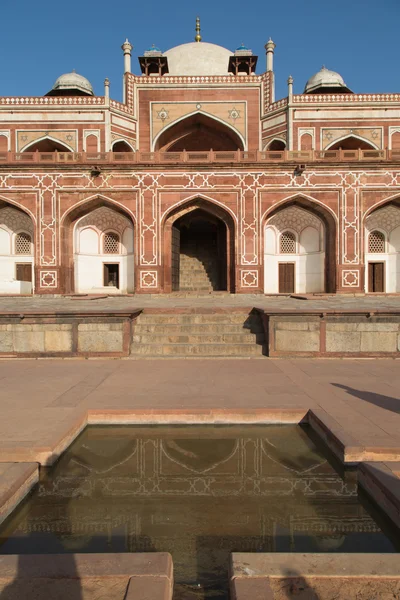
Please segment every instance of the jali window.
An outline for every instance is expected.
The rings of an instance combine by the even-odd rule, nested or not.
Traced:
[[[383,233],[379,231],[372,231],[369,236],[368,249],[369,253],[385,253],[385,237]]]
[[[104,234],[103,243],[103,250],[104,254],[119,254],[120,242],[119,235],[113,232],[109,232]]]
[[[280,254],[292,254],[296,252],[296,237],[292,232],[286,231],[281,234],[280,239]]]
[[[30,234],[23,232],[16,234],[15,241],[15,254],[22,255],[27,255],[31,254],[31,238]]]

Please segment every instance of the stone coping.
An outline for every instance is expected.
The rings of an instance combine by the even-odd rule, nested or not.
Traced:
[[[400,597],[400,556],[396,554],[330,554],[264,553],[260,554],[242,553],[231,554],[230,577],[231,600],[283,600],[300,598],[317,600],[348,600],[353,597],[359,600],[380,600]]]
[[[358,465],[360,474],[359,483],[382,508],[389,517],[400,527],[400,463],[398,459],[400,448],[394,447],[374,447],[368,448],[361,446],[324,410],[290,406],[264,409],[235,410],[231,409],[158,409],[142,410],[94,409],[83,412],[73,420],[65,422],[48,445],[34,447],[30,444],[21,442],[13,443],[8,446],[6,442],[0,443],[0,522],[6,518],[38,481],[38,463],[44,466],[51,466],[72,443],[87,425],[158,425],[189,424],[197,425],[216,424],[291,424],[308,423],[318,436],[342,464]],[[376,462],[363,463],[367,460]]]
[[[173,568],[171,555],[167,553],[123,553],[119,554],[64,554],[42,555],[0,555],[0,596],[2,600],[21,600],[25,598],[40,600],[56,599],[61,600],[100,600],[104,598],[117,600],[172,600]]]
[[[375,502],[397,526],[400,529],[400,463],[396,462],[390,463],[376,462],[374,463],[362,463],[359,465],[358,476],[359,484],[366,490],[369,495]]]
[[[50,442],[45,445],[34,446],[30,443],[0,441],[0,463],[10,462],[23,463],[37,462],[43,466],[51,466],[82,431],[87,425],[105,425],[204,424],[291,424],[308,423],[320,438],[343,464],[354,465],[364,461],[400,462],[400,448],[395,441],[384,446],[361,446],[329,413],[322,409],[291,405],[265,408],[235,409],[184,409],[95,409],[83,410],[74,417],[62,423]]]
[[[39,465],[36,463],[0,463],[0,523],[4,521],[14,509],[36,484],[39,479]]]

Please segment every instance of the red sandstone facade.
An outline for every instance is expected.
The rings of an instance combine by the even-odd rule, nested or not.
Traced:
[[[0,98],[0,209],[11,207],[30,217],[32,224],[33,293],[38,294],[77,293],[75,229],[80,220],[102,206],[125,217],[133,231],[133,247],[126,259],[133,278],[127,291],[139,293],[163,293],[180,289],[174,273],[176,226],[194,211],[222,230],[218,253],[222,289],[237,293],[274,293],[267,280],[265,231],[270,219],[291,206],[320,219],[323,269],[320,292],[398,291],[395,268],[385,265],[383,290],[366,287],[366,255],[372,255],[371,262],[380,263],[368,245],[367,219],[379,209],[389,206],[394,211],[400,198],[400,94],[365,95],[351,93],[347,87],[332,89],[324,82],[310,92],[294,95],[290,79],[288,97],[275,102],[271,46],[269,69],[264,74],[180,75],[132,75],[129,63],[130,50],[126,48],[125,103],[109,99],[107,82],[104,97],[87,94],[50,95],[42,97]]]

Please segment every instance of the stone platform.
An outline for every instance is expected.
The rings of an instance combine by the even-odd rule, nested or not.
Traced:
[[[356,297],[323,295],[319,296],[271,297],[260,295],[232,295],[223,293],[186,295],[178,293],[165,296],[142,295],[118,297],[113,296],[27,297],[0,298],[0,357],[133,357],[142,358],[171,356],[180,357],[231,357],[340,356],[398,357],[400,347],[400,298],[396,296],[368,296]]]

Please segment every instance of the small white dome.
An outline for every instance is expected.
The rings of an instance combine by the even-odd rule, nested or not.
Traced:
[[[56,81],[51,90],[47,95],[68,95],[67,92],[69,92],[73,95],[94,95],[93,89],[91,83],[83,76],[73,71],[73,72],[61,75]]]
[[[228,69],[229,63],[229,59],[232,54],[230,50],[214,44],[203,42],[193,42],[174,47],[164,53],[168,60],[169,75],[178,76],[214,76],[229,75]]]
[[[330,70],[323,66],[321,70],[311,77],[307,82],[303,93],[310,93],[324,88],[333,89],[337,88],[339,90],[345,92],[350,92],[343,79],[339,73]]]

